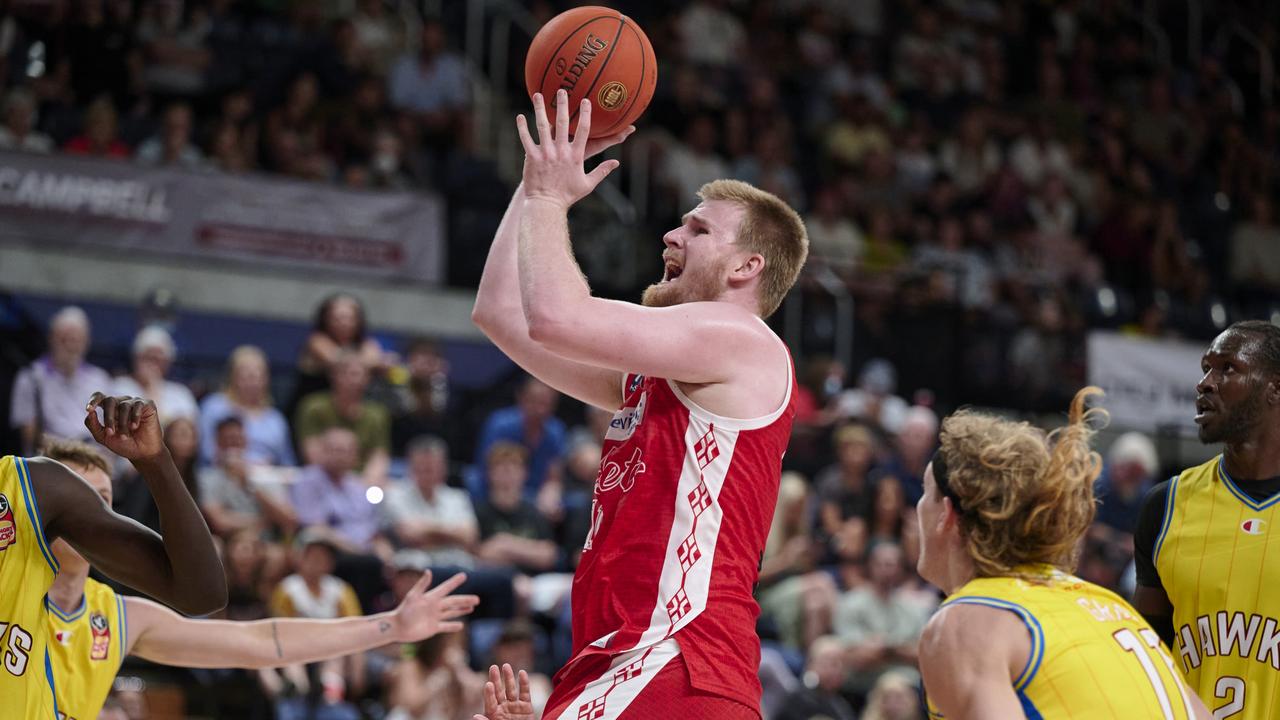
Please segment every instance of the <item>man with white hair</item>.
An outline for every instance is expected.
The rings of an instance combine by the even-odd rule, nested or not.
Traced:
[[[1086,559],[1102,563],[1093,566],[1096,571],[1104,570],[1117,576],[1133,560],[1134,548],[1133,529],[1137,524],[1145,494],[1152,484],[1159,469],[1159,464],[1154,442],[1141,432],[1128,432],[1119,436],[1112,444],[1107,453],[1103,474],[1098,481],[1095,491],[1099,504],[1095,520],[1088,533]],[[1114,582],[1117,578],[1109,576],[1101,579]]]
[[[90,436],[84,424],[84,406],[93,392],[109,390],[112,380],[104,370],[85,361],[90,342],[90,324],[87,314],[76,306],[67,306],[55,313],[49,323],[47,352],[19,373],[12,388],[10,418],[11,425],[20,430],[24,451],[33,455],[43,436],[71,439],[89,440]]]
[[[135,338],[132,349],[132,369],[130,374],[117,378],[114,385],[114,394],[144,398],[155,401],[161,422],[166,425],[175,419],[184,417],[194,422],[198,419],[198,406],[192,393],[185,385],[165,379],[176,355],[176,347],[169,333],[159,326],[149,326],[142,329]]]

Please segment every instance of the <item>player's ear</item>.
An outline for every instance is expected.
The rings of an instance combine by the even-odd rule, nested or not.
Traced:
[[[1273,406],[1280,405],[1280,375],[1272,375],[1265,388],[1265,398],[1268,403]]]
[[[737,282],[745,282],[757,276],[763,271],[765,264],[765,259],[758,253],[752,253],[745,256],[739,260],[731,275],[731,280]]]

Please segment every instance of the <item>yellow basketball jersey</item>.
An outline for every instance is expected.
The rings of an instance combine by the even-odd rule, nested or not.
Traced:
[[[0,458],[0,667],[0,706],[5,717],[56,718],[54,676],[49,669],[49,659],[46,652],[47,630],[44,624],[42,599],[57,572],[57,563],[48,546],[26,463],[22,458],[7,456]]]
[[[127,645],[127,617],[124,599],[108,586],[87,578],[80,607],[70,612],[58,607],[46,597],[45,603],[49,633],[49,651],[55,676],[60,680],[56,688],[59,708],[69,720],[92,720],[97,718],[125,656]]]
[[[1024,622],[1031,636],[1031,655],[1013,685],[1028,720],[1057,718],[1187,720],[1194,717],[1187,690],[1169,654],[1155,632],[1131,606],[1111,591],[1048,567],[1034,571],[1043,576],[1043,583],[1013,578],[980,578],[971,581],[947,598],[943,605],[974,604],[1010,611]],[[930,717],[944,717],[931,706]]]
[[[1259,503],[1243,492],[1228,476],[1219,458],[1185,471],[1170,482],[1163,523],[1153,551],[1156,569],[1174,609],[1175,650],[1189,684],[1214,712],[1214,717],[1238,720],[1259,720],[1276,717],[1280,702],[1280,566],[1280,493]]]

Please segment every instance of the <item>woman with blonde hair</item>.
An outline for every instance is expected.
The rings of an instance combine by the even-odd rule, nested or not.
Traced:
[[[234,349],[228,358],[227,373],[222,390],[205,398],[201,405],[200,419],[201,441],[201,461],[208,465],[215,461],[217,450],[217,427],[226,417],[235,416],[241,420],[247,441],[244,456],[247,461],[268,465],[285,466],[296,465],[289,427],[285,417],[272,403],[269,368],[266,356],[258,347],[244,344]]]
[[[1091,386],[1075,394],[1066,426],[1048,434],[1027,424],[969,411],[959,411],[943,421],[940,447],[924,474],[925,492],[917,506],[922,546],[918,566],[919,574],[949,595],[925,628],[920,643],[919,660],[931,712],[953,720],[1000,718],[1162,718],[1169,720],[1210,717],[1203,704],[1188,691],[1171,656],[1149,624],[1125,601],[1110,591],[1073,576],[1077,545],[1095,516],[1094,483],[1101,469],[1101,458],[1090,447],[1094,421],[1106,416],[1104,410],[1087,408],[1090,398],[1102,393]]]
[[[896,670],[892,670],[880,675],[868,697],[867,704],[859,720],[918,720],[922,715],[920,705],[918,685],[913,673]]]

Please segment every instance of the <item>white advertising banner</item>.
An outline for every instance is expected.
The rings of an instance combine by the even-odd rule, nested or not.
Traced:
[[[1172,340],[1158,340],[1134,337],[1112,332],[1091,332],[1088,338],[1088,383],[1102,387],[1107,393],[1104,403],[1111,416],[1113,426],[1150,432],[1158,428],[1178,427],[1187,434],[1194,431],[1196,385],[1200,378],[1200,360],[1207,344]]]

